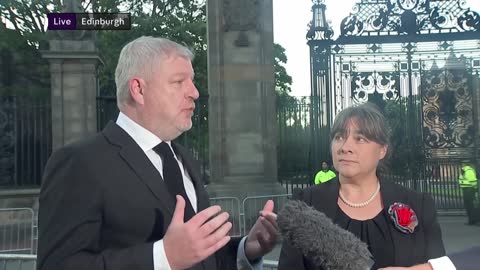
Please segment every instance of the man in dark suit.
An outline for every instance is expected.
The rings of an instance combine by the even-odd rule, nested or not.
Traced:
[[[171,141],[192,127],[191,117],[199,94],[193,83],[192,53],[186,48],[167,39],[148,37],[141,37],[127,44],[121,51],[115,75],[117,90],[117,100],[120,112],[116,123],[110,122],[102,132],[93,137],[65,147],[55,152],[51,157],[46,167],[40,197],[39,224],[38,269],[45,270],[143,270],[178,269],[207,270],[261,267],[261,257],[274,248],[277,233],[276,220],[272,201],[267,202],[258,220],[246,238],[230,239],[228,233],[232,225],[228,220],[228,213],[222,212],[219,206],[209,206],[209,201],[199,174],[199,168],[185,148]]]

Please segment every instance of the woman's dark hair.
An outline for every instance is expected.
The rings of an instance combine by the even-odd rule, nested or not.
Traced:
[[[380,161],[379,166],[380,172],[384,172],[386,168],[385,162],[390,155],[390,130],[385,118],[376,105],[369,103],[364,103],[362,104],[349,107],[341,111],[336,117],[330,133],[330,143],[337,134],[347,136],[349,132],[348,127],[351,121],[355,121],[361,134],[364,135],[369,140],[388,147],[386,157]]]

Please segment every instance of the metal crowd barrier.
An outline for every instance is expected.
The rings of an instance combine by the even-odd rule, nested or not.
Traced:
[[[0,209],[0,270],[36,270],[36,255],[32,254],[36,252],[34,244],[37,238],[35,231],[37,227],[36,217],[33,210],[29,208],[8,208],[4,209]],[[291,195],[289,194],[284,194],[280,195],[272,195],[248,197],[243,200],[241,209],[239,199],[235,197],[215,197],[210,199],[211,204],[216,204],[221,206],[223,210],[230,214],[230,219],[233,225],[230,235],[235,236],[245,235],[253,225],[258,217],[258,213],[263,207],[267,200],[272,199],[275,204],[275,209],[281,209]],[[271,260],[264,260],[263,270],[276,270],[279,262]]]
[[[277,270],[278,265],[278,261],[268,260],[264,260],[263,265],[263,269],[266,270]]]
[[[0,253],[12,253],[31,254],[33,253],[34,225],[34,211],[30,208],[6,208],[4,209],[0,209]]]
[[[210,199],[210,205],[217,205],[221,206],[222,210],[228,212],[230,216],[229,219],[232,224],[233,225],[229,235],[232,236],[239,236],[243,235],[243,231],[241,225],[242,224],[241,220],[240,203],[238,198],[234,197],[214,197]]]
[[[33,224],[32,222],[33,229],[33,233],[32,237],[33,247],[31,255],[32,254],[37,254],[38,244],[38,211],[34,211]]]
[[[35,270],[36,268],[36,255],[18,254],[0,254],[0,270]]]
[[[233,236],[241,236],[246,234],[258,219],[259,213],[263,208],[267,200],[273,200],[274,202],[275,211],[282,209],[284,205],[291,196],[291,194],[283,194],[279,195],[251,196],[245,198],[242,203],[242,207],[240,209],[240,203],[238,198],[234,197],[214,197],[210,198],[211,205],[220,205],[222,209],[230,214],[230,220],[233,225],[230,235]]]
[[[0,270],[36,270],[36,255],[14,254],[0,254]],[[263,270],[277,270],[278,265],[278,261],[270,260],[264,260],[263,265]]]
[[[248,232],[253,226],[258,218],[259,213],[263,208],[267,200],[274,200],[274,211],[278,211],[278,210],[283,208],[285,204],[291,196],[291,194],[282,194],[280,195],[275,195],[255,196],[247,197],[242,201],[243,230],[244,234],[248,233]]]

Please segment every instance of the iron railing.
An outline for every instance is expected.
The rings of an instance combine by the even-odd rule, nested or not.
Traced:
[[[0,96],[0,131],[2,135],[0,137],[0,186],[18,187],[33,186],[39,186],[45,165],[51,152],[52,147],[51,138],[51,122],[50,99],[43,97],[13,96]]]
[[[49,100],[35,100],[23,97],[10,97],[2,96],[0,100],[2,104],[0,111],[3,122],[2,127],[5,135],[0,138],[0,185],[15,187],[20,187],[32,185],[40,185],[42,173],[47,160],[51,152],[51,117]],[[293,98],[277,102],[278,138],[278,173],[279,181],[286,189],[285,193],[293,193],[294,188],[304,188],[313,184],[314,175],[319,168],[320,164],[313,164],[310,149],[312,132],[309,126],[309,106],[313,102],[311,98]],[[384,177],[413,189],[432,194],[436,200],[438,209],[461,209],[463,205],[461,191],[458,186],[457,181],[461,165],[459,160],[424,158],[417,160],[410,161],[405,172],[401,175],[402,170],[396,170],[394,174],[385,174]],[[208,97],[202,97],[197,101],[192,130],[179,137],[177,141],[189,148],[196,159],[200,161],[203,180],[209,183],[208,144],[208,117],[207,113]],[[115,120],[118,114],[115,97],[97,97],[98,121],[98,128],[102,129],[109,120]],[[320,140],[328,141],[328,137]]]
[[[391,181],[416,191],[431,194],[435,201],[437,209],[448,210],[459,210],[463,209],[463,196],[458,181],[462,164],[461,160],[441,159],[432,159],[419,162],[417,171],[407,171],[402,175],[390,173],[384,173],[380,175],[383,180]],[[280,177],[281,183],[285,188],[288,193],[294,193],[294,190],[298,188],[302,189],[312,185],[314,180],[314,173],[310,172],[290,173],[289,175]]]
[[[101,131],[106,125],[109,121],[115,121],[118,115],[119,111],[118,106],[117,108],[116,97],[114,96],[97,96],[97,131]]]

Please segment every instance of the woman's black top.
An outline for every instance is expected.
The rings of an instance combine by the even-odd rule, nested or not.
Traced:
[[[387,212],[383,210],[377,214],[374,218],[362,221],[353,219],[343,212],[340,207],[337,207],[337,213],[334,222],[341,227],[351,232],[355,235],[362,241],[368,245],[369,250],[373,256],[373,259],[375,263],[372,269],[377,269],[382,267],[386,267],[394,265],[394,249],[390,232],[389,226],[391,226],[391,222]]]

